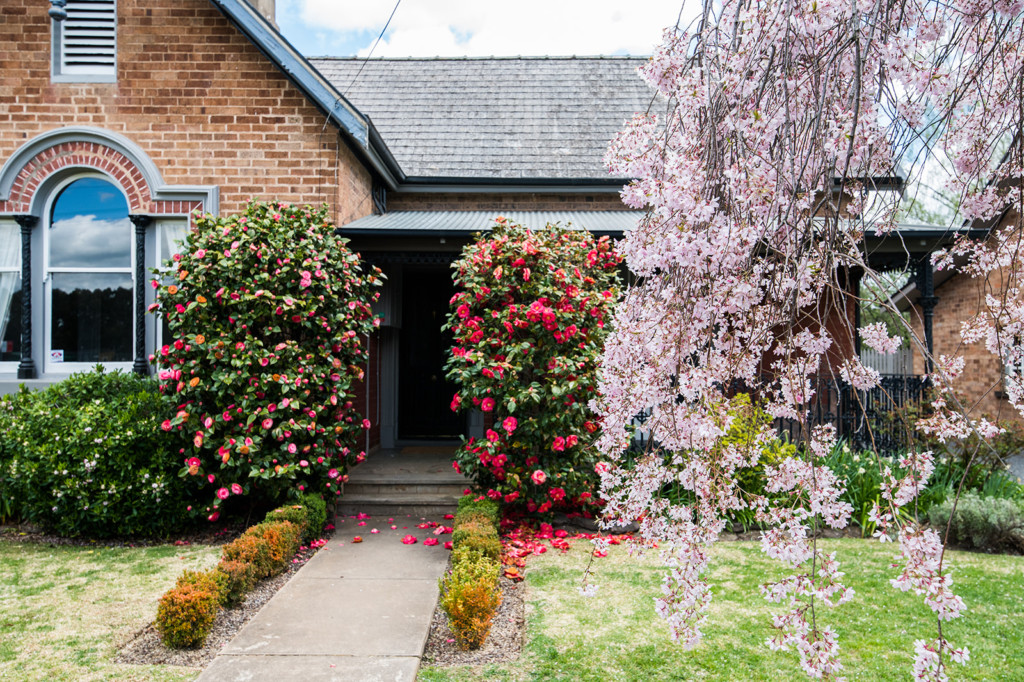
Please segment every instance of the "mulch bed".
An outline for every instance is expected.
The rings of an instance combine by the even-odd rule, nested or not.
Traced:
[[[45,532],[38,528],[29,524],[8,524],[0,525],[0,539],[15,542],[21,542],[51,546],[128,547],[143,547],[170,544],[179,545],[217,545],[226,543],[238,537],[247,527],[242,522],[216,528],[206,526],[198,527],[190,531],[179,533],[168,539],[128,538],[118,538],[98,539],[78,537],[64,537]]]
[[[305,547],[282,574],[259,582],[240,605],[230,609],[222,609],[218,614],[212,630],[201,648],[187,649],[171,649],[165,646],[152,623],[128,637],[123,643],[119,643],[120,652],[114,659],[116,663],[147,665],[155,664],[205,668],[221,650],[291,578],[295,573],[317,553],[318,549]],[[333,537],[334,531],[325,531],[322,537],[329,540]]]

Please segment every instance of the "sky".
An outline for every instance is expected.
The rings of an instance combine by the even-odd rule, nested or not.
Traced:
[[[373,52],[374,57],[488,56],[649,55],[660,41],[662,29],[676,23],[683,0],[519,0],[515,2],[498,2],[491,0],[401,0],[385,35]],[[304,56],[367,56],[395,6],[394,0],[277,0],[276,20],[282,33]]]

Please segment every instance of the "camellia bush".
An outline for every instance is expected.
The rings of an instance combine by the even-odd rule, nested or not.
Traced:
[[[452,410],[481,409],[493,422],[483,439],[470,438],[458,451],[456,466],[476,481],[491,498],[541,514],[554,509],[586,510],[595,505],[597,450],[592,446],[599,432],[599,421],[588,406],[596,391],[598,364],[611,308],[617,297],[617,270],[620,260],[607,236],[596,240],[590,233],[552,225],[536,232],[499,218],[492,232],[467,246],[454,266],[457,289],[447,325],[456,340],[446,367],[449,378],[460,386],[451,403]]]
[[[336,496],[347,465],[366,456],[354,447],[361,430],[370,426],[354,409],[352,383],[362,379],[366,353],[363,339],[379,323],[370,309],[380,283],[379,270],[363,271],[358,258],[335,233],[326,210],[253,202],[243,214],[226,218],[200,217],[173,265],[173,276],[158,286],[158,302],[152,306],[168,323],[172,339],[156,356],[165,397],[174,404],[173,414],[162,423],[163,429],[178,434],[183,476],[208,491],[209,505],[204,512],[214,521],[225,501],[244,495],[255,495],[250,501],[272,503],[305,491]]]

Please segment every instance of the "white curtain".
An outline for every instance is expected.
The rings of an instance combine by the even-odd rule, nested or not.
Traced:
[[[11,301],[20,281],[20,272],[14,269],[20,267],[20,228],[13,223],[0,224],[0,341],[4,340],[10,316]]]
[[[159,257],[161,262],[157,264],[159,268],[164,268],[164,262],[172,257],[173,254],[181,251],[182,247],[178,242],[184,242],[188,234],[188,222],[183,220],[175,221],[162,221],[159,225],[160,250]]]

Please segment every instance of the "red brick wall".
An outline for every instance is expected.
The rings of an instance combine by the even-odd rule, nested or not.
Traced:
[[[50,83],[51,31],[47,2],[40,0],[3,0],[0,10],[0,134],[0,164],[20,146],[40,133],[66,126],[93,126],[127,136],[150,156],[168,184],[219,185],[222,212],[237,212],[251,198],[331,205],[336,222],[343,223],[371,213],[370,176],[321,115],[265,57],[206,0],[118,0],[118,70],[116,83]]]
[[[986,280],[976,279],[963,275],[956,275],[936,289],[936,295],[939,299],[934,311],[933,324],[934,355],[963,355],[966,368],[954,387],[973,417],[986,415],[999,420],[1009,420],[1024,423],[1020,415],[1002,395],[1002,361],[984,347],[984,343],[964,344],[960,336],[961,323],[977,314],[983,307],[985,293],[997,293],[1002,290],[1002,272],[996,272]],[[914,306],[910,313],[916,336],[924,342],[923,325],[920,306]],[[914,360],[914,373],[924,374],[925,368],[923,355],[915,349]]]

